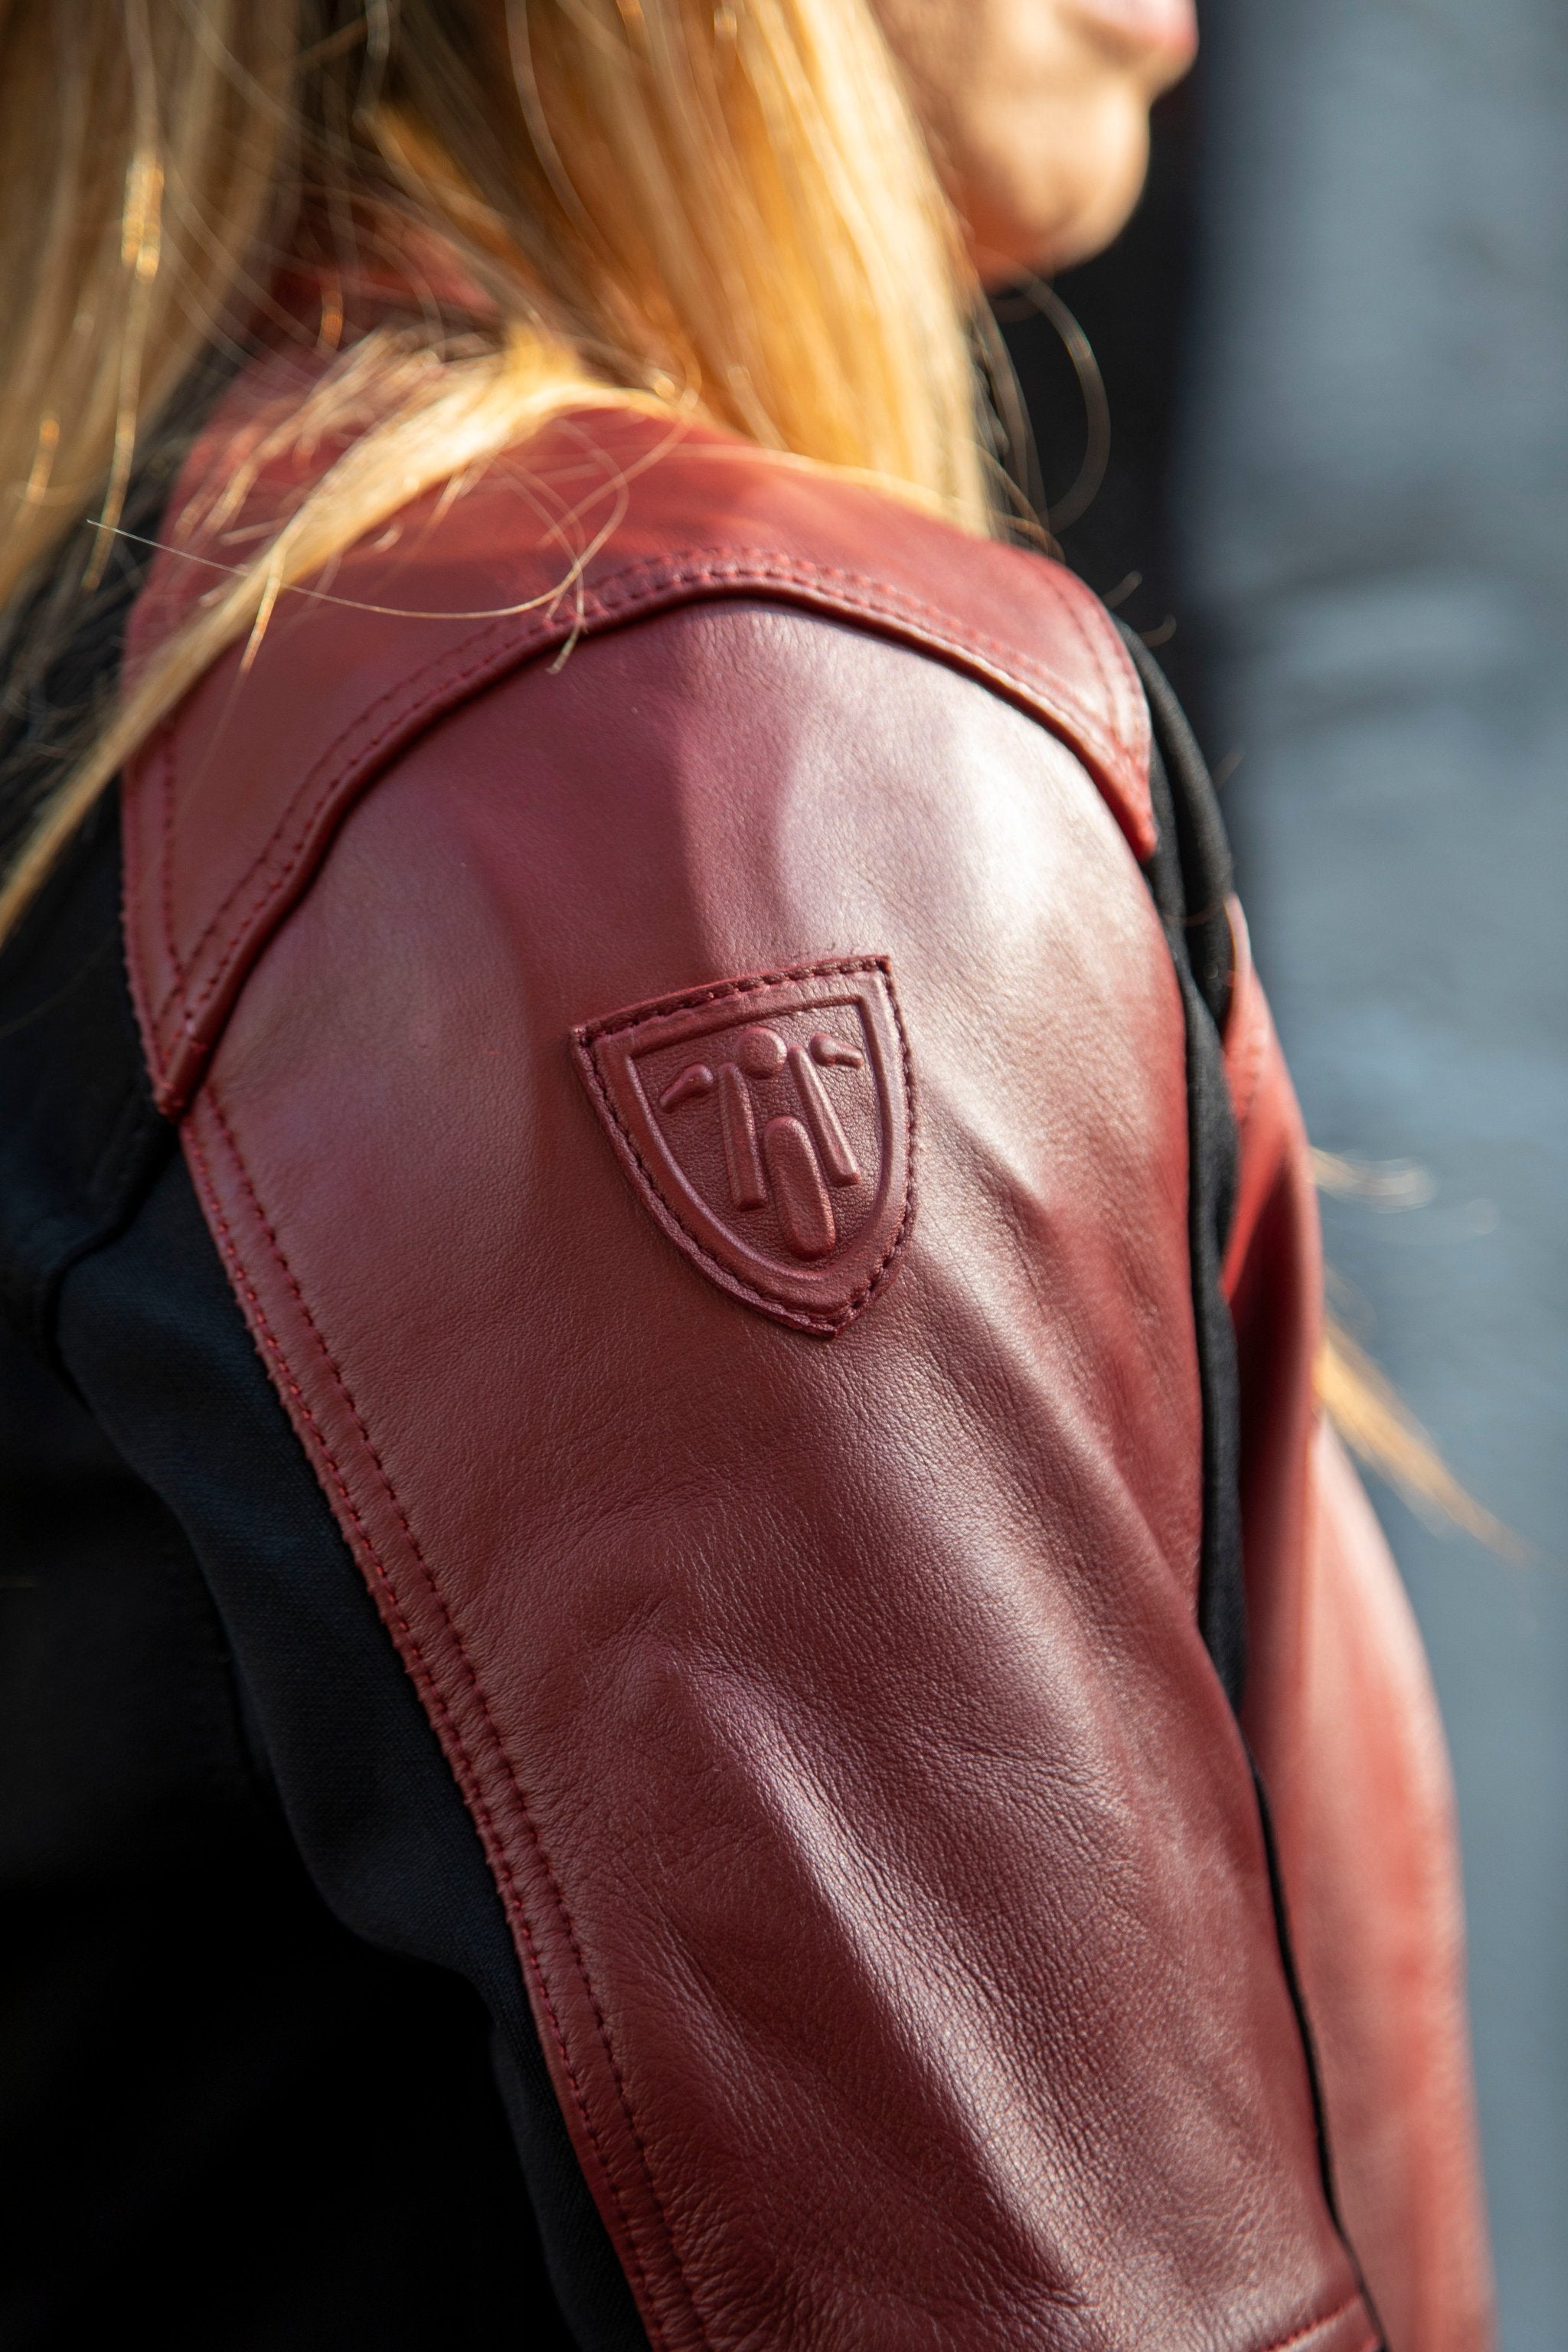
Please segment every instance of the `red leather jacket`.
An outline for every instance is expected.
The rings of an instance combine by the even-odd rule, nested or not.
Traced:
[[[1462,2005],[1458,1902],[1444,1750],[1414,1628],[1371,1515],[1310,1399],[1320,1296],[1313,1205],[1292,1096],[1244,954],[1224,1041],[1242,1153],[1226,1279],[1239,1345],[1250,1674],[1242,1734],[1196,1627],[1202,1434],[1189,1252],[1183,1003],[1140,863],[1153,846],[1146,705],[1106,615],[1065,572],[754,450],[604,413],[566,419],[454,502],[426,501],[338,567],[329,603],[286,599],[251,666],[222,661],[135,762],[124,790],[128,953],[148,1060],[256,1339],[459,1780],[507,1906],[562,2110],[655,2347],[1215,2347],[1215,2352],[1473,2352],[1489,2338]],[[133,644],[143,654],[205,576],[170,562],[142,601]],[[208,431],[184,495],[231,462],[243,404]],[[1272,1881],[1247,1742],[1270,1795],[1279,1855]],[[1316,2050],[1326,2154],[1281,1923]]]

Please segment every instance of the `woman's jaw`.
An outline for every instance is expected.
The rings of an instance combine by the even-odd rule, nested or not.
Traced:
[[[1111,241],[1136,205],[1147,167],[1149,105],[1187,69],[1197,46],[1193,0],[875,0],[878,14],[901,64],[942,175],[965,224],[975,264],[986,283],[998,284],[1026,271],[1051,271],[1084,259]]]

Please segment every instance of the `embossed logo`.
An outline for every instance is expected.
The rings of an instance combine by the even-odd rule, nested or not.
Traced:
[[[910,1084],[907,1046],[887,960],[859,957],[723,982],[629,1009],[576,1029],[573,1039],[585,1085],[636,1186],[665,1232],[720,1286],[776,1319],[825,1337],[843,1329],[877,1295],[893,1273],[912,1219]]]

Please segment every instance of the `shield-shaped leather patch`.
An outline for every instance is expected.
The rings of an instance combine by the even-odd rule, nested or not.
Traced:
[[[710,1279],[751,1306],[796,1328],[830,1338],[853,1320],[889,1280],[910,1232],[913,1210],[911,1081],[907,1044],[887,959],[865,956],[710,984],[583,1024],[573,1039],[586,1087],[640,1196],[667,1234]]]

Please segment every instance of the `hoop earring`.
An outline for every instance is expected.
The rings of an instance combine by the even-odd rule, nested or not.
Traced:
[[[1073,313],[1048,282],[1026,272],[992,306],[998,320],[1014,324],[1033,313],[1044,317],[1055,330],[1076,375],[1085,415],[1085,446],[1079,472],[1062,498],[1050,506],[1044,505],[1043,483],[1036,507],[1046,528],[1053,536],[1083,518],[1104,483],[1110,452],[1110,415],[1103,377],[1090,342]],[[1029,497],[1035,486],[1030,483],[1024,493]]]

